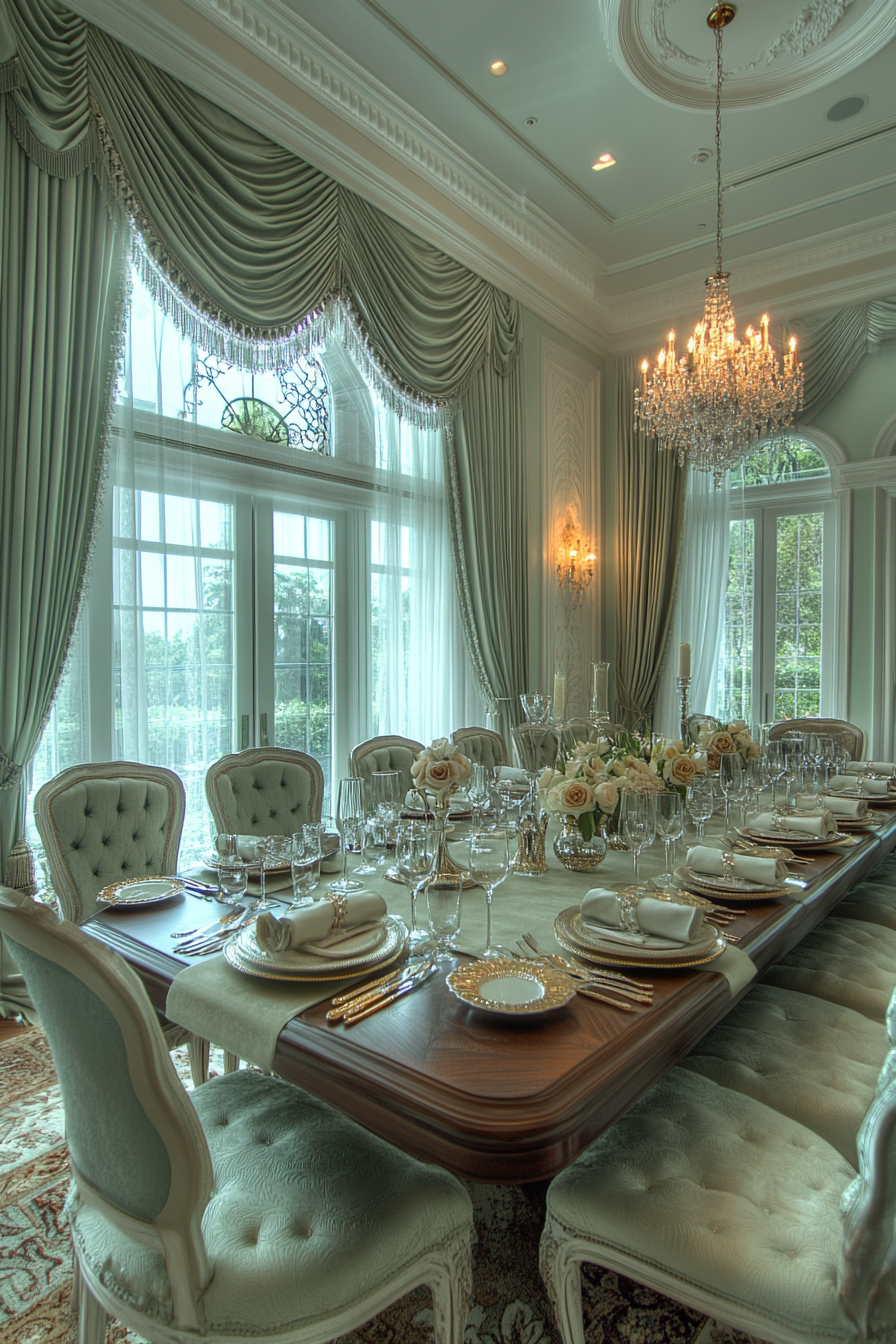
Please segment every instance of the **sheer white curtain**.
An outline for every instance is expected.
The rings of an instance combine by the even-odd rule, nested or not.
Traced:
[[[443,431],[424,431],[377,407],[377,465],[386,482],[371,532],[371,597],[373,653],[372,735],[391,732],[428,742],[462,727],[484,722],[481,699],[469,666],[453,575],[445,487]]]
[[[654,727],[668,736],[679,736],[680,702],[676,684],[679,669],[678,646],[680,642],[690,642],[692,651],[689,703],[691,713],[716,714],[718,709],[718,668],[723,637],[730,540],[730,492],[728,480],[717,490],[711,474],[691,469],[689,473],[677,605],[670,635],[669,652],[658,690]]]

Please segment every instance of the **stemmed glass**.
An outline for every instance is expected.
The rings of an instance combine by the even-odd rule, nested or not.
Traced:
[[[665,880],[672,880],[675,843],[684,831],[684,809],[682,799],[678,792],[667,791],[655,796],[656,828],[657,833],[664,843],[665,870],[661,877]]]
[[[434,830],[422,823],[410,822],[399,830],[396,847],[396,868],[402,880],[408,888],[410,895],[411,914],[408,946],[412,950],[429,941],[426,934],[417,928],[416,917],[416,905],[417,895],[432,867],[435,855]]]
[[[320,879],[321,849],[321,839],[324,828],[323,823],[307,823],[293,835],[293,854],[291,864],[293,891],[293,899],[290,908],[296,908],[313,902],[314,898],[313,894],[319,884]]]
[[[766,768],[768,779],[772,788],[772,806],[774,810],[777,806],[777,784],[785,777],[787,770],[787,762],[785,752],[780,740],[770,741],[766,753]]]
[[[735,752],[721,754],[719,764],[719,782],[725,797],[725,821],[726,833],[730,824],[730,808],[732,801],[738,800],[743,790],[743,765],[740,755]]]
[[[520,701],[528,722],[534,724],[543,724],[549,718],[552,705],[552,696],[535,692],[530,693],[524,693],[520,695]]]
[[[460,928],[460,905],[464,874],[459,872],[428,873],[418,887],[418,892],[425,894],[429,926],[438,960],[443,961],[449,958],[453,951],[452,943]]]
[[[223,903],[231,905],[237,905],[245,895],[248,883],[248,865],[235,854],[228,854],[221,859],[218,865],[219,900]]]
[[[363,823],[362,781],[358,778],[344,778],[339,781],[337,798],[336,825],[341,838],[343,853],[343,870],[341,878],[328,883],[328,889],[338,893],[344,894],[363,889],[363,883],[347,875],[348,850],[358,843]]]
[[[706,822],[712,817],[715,804],[715,797],[712,779],[708,774],[696,778],[687,788],[687,810],[696,829],[698,842],[703,843]]]
[[[633,879],[635,887],[639,886],[638,864],[641,851],[652,843],[656,834],[656,814],[653,795],[625,789],[620,796],[620,817],[624,837],[632,851],[633,859]]]
[[[474,831],[480,829],[482,824],[482,811],[491,798],[491,770],[487,767],[480,763],[473,763],[470,785],[468,786],[467,795],[473,811],[473,825]]]
[[[486,947],[481,955],[484,960],[500,957],[504,954],[501,948],[491,944],[491,909],[494,890],[507,876],[510,856],[506,829],[496,829],[474,832],[470,835],[469,864],[470,877],[486,891]]]
[[[377,864],[385,864],[388,860],[388,848],[401,807],[401,777],[399,771],[372,772],[371,779],[371,804],[376,823],[383,837],[381,855],[377,860]]]
[[[270,841],[276,837],[266,836],[256,838],[252,846],[254,860],[258,865],[259,873],[260,894],[255,903],[255,910],[260,911],[272,908],[272,902],[267,899],[266,892],[266,871],[273,861],[270,851]]]

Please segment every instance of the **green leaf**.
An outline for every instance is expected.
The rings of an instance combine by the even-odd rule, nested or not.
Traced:
[[[594,817],[594,813],[583,813],[578,818],[578,828],[581,836],[587,842],[593,838],[595,832]]]

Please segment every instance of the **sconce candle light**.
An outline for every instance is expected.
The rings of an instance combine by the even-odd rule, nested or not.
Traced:
[[[573,611],[580,605],[585,590],[591,582],[594,572],[595,554],[591,543],[583,539],[580,531],[569,511],[560,538],[557,563],[557,578],[562,593]]]

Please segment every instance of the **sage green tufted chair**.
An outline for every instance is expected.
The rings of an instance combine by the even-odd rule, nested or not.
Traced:
[[[173,875],[177,870],[179,848],[185,813],[185,791],[180,777],[168,768],[127,761],[87,764],[69,768],[44,785],[34,797],[35,822],[44,847],[55,892],[64,918],[81,925],[98,911],[97,894],[113,882],[148,876]],[[208,1073],[209,1043],[160,1017],[169,1050],[187,1044],[194,1084],[204,1083]]]
[[[411,739],[393,735],[383,735],[366,740],[352,749],[349,759],[350,776],[362,778],[365,793],[373,772],[396,771],[401,775],[402,797],[414,786],[410,768],[415,758],[423,748],[423,744]]]
[[[260,747],[226,755],[208,767],[205,783],[206,795],[218,832],[263,836],[290,835],[299,830],[304,823],[320,821],[324,791],[324,778],[321,766],[313,757],[302,752],[273,747]]]
[[[474,763],[490,768],[502,766],[510,763],[506,745],[502,736],[490,729],[474,727],[455,730],[451,736],[451,742]]]
[[[890,1344],[896,1322],[896,1293],[891,1272],[896,1192],[896,1051],[889,1049],[858,1135],[858,1168],[813,1129],[775,1111],[750,1096],[678,1067],[552,1182],[547,1195],[547,1219],[541,1246],[542,1274],[554,1303],[563,1344],[583,1344],[581,1263],[595,1263],[637,1281],[754,1338],[777,1344],[850,1344],[866,1337],[873,1344]]]
[[[769,731],[769,740],[774,741],[791,731],[822,734],[832,737],[849,752],[852,760],[863,760],[865,737],[864,731],[855,725],[845,720],[808,717],[785,720],[775,723]]]
[[[23,972],[49,1039],[63,1097],[73,1180],[66,1207],[75,1250],[80,1344],[103,1344],[107,1313],[149,1341],[182,1344],[205,1338],[223,1344],[251,1339],[321,1344],[357,1327],[420,1284],[432,1288],[436,1344],[462,1344],[471,1271],[472,1205],[463,1184],[444,1170],[417,1162],[284,1080],[248,1071],[217,1077],[188,1097],[171,1064],[143,987],[133,970],[112,951],[43,907],[5,889],[0,900],[0,926]]]

